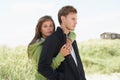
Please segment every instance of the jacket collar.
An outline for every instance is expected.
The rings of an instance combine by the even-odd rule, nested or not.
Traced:
[[[63,30],[59,27],[58,26],[56,32],[57,36],[61,42],[66,43],[66,34],[64,34]]]

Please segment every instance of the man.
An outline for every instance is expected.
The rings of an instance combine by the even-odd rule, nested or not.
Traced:
[[[47,78],[49,79],[47,80],[86,80],[84,72],[82,63],[80,57],[77,45],[75,38],[75,34],[71,33],[75,28],[77,23],[77,10],[72,6],[65,6],[61,8],[58,13],[58,18],[60,25],[61,26],[57,28],[57,29],[52,35],[48,37],[44,43],[43,48],[40,59],[39,58],[38,71],[39,72]],[[60,66],[55,70],[52,69],[51,64],[53,58],[57,55],[60,50],[61,46],[65,44],[67,45],[63,48],[67,49],[69,48],[65,47],[69,45],[65,43],[69,41],[66,40],[70,40],[67,38],[70,38],[72,42],[71,47],[72,49],[70,51],[71,54],[66,55],[64,58],[65,58],[63,62],[61,62]]]

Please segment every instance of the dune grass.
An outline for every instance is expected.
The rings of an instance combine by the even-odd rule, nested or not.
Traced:
[[[89,41],[85,41],[78,43],[80,54],[83,62],[84,68],[86,73],[90,74],[97,73],[105,74],[116,73],[120,73],[120,40],[87,40]],[[0,80],[34,80],[35,67],[32,62],[32,61],[29,60],[27,56],[27,46],[10,47],[1,45],[0,48]]]
[[[25,46],[19,46],[15,48],[11,48],[6,46],[0,46],[0,80],[35,80],[33,79],[34,77],[34,71],[35,73],[34,66],[33,67],[32,63],[29,59],[28,61],[26,50],[27,50]]]
[[[89,41],[84,41],[79,43],[79,47],[80,55],[81,55],[85,70],[88,73],[113,73],[118,72],[119,74],[120,70],[120,40],[87,40]]]

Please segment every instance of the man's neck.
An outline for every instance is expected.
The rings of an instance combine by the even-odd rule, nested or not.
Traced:
[[[70,30],[68,29],[66,29],[68,28],[63,25],[61,25],[61,27],[63,31],[66,35],[69,35]]]

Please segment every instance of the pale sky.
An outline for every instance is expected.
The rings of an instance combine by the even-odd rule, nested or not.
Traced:
[[[120,0],[50,0],[52,1],[48,0],[0,0],[0,45],[3,44],[11,46],[26,45],[31,41],[33,37],[35,32],[35,28],[38,20],[41,16],[46,15],[51,15],[54,20],[56,24],[56,26],[60,26],[59,25],[57,17],[58,10],[62,7],[66,5],[71,5],[75,7],[77,9],[78,13],[78,20],[77,25],[75,31],[77,35],[77,42],[85,40],[92,39],[100,38],[100,34],[104,32],[111,32],[120,33]]]

